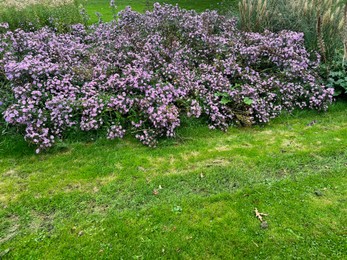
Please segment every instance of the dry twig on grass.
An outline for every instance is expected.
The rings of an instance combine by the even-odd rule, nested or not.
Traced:
[[[262,222],[264,221],[263,218],[263,216],[268,216],[268,214],[259,212],[257,208],[255,208],[255,211],[254,209],[256,217]]]

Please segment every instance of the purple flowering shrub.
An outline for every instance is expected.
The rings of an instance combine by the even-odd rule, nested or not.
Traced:
[[[155,4],[153,11],[142,14],[134,12],[129,8],[119,13],[119,19],[111,23],[103,23],[86,28],[82,25],[74,25],[69,34],[58,34],[47,27],[31,33],[19,29],[13,32],[7,31],[0,34],[0,72],[11,84],[15,100],[2,115],[9,124],[22,126],[27,141],[38,146],[37,152],[52,146],[56,140],[63,137],[64,132],[72,128],[78,128],[84,131],[105,130],[109,139],[122,138],[128,131],[146,145],[155,146],[158,137],[173,137],[181,116],[206,118],[211,128],[226,130],[231,124],[248,125],[267,122],[280,114],[282,110],[292,110],[296,108],[306,108],[326,110],[332,100],[333,90],[322,85],[316,73],[319,60],[312,61],[304,46],[303,33],[284,31],[277,34],[269,32],[261,33],[248,33],[237,30],[235,21],[210,10],[201,14],[172,6]]]

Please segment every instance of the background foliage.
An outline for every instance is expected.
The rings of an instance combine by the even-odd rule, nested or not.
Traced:
[[[83,22],[79,7],[82,1],[77,0],[45,1],[39,0],[41,1],[32,0],[34,1],[6,1],[0,2],[0,23],[8,23],[12,30],[19,28],[28,31],[33,31],[43,27],[47,26],[60,32],[64,32],[69,30],[69,25]]]

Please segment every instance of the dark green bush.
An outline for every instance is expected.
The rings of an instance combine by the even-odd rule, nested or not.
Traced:
[[[327,81],[329,86],[334,88],[335,90],[335,96],[342,96],[346,97],[347,91],[347,61],[345,61],[341,58],[339,57],[338,59],[334,60],[331,64],[327,74]]]

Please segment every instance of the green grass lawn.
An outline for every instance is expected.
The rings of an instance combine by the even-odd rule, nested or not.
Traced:
[[[231,5],[235,5],[238,0],[154,0],[149,0],[148,3],[150,3],[150,7],[153,7],[153,3],[157,2],[162,3],[173,4],[173,5],[177,4],[181,7],[187,9],[193,9],[199,11],[204,11],[207,9],[225,10],[226,8],[230,8]],[[109,5],[110,1],[108,0],[85,0],[88,2],[84,5],[91,19],[91,22],[95,22],[98,20],[95,14],[97,12],[101,13],[104,21],[112,20],[113,15]],[[146,4],[146,0],[116,0],[117,12],[123,9],[127,6],[131,6],[132,9],[139,12],[144,12],[148,8]]]
[[[291,115],[283,115],[266,125],[249,128],[230,128],[227,133],[209,130],[205,124],[198,120],[184,120],[176,138],[161,140],[157,148],[147,148],[129,136],[122,140],[110,141],[97,136],[84,134],[72,136],[49,151],[39,155],[35,155],[35,147],[29,147],[20,134],[14,134],[12,130],[0,129],[0,259],[343,259],[347,251],[347,102],[340,101],[334,104],[326,114],[313,111],[298,111]],[[101,12],[105,21],[112,18],[108,0],[89,0],[86,7],[93,20],[97,20],[94,12]],[[178,3],[182,7],[202,11],[206,9],[221,9],[220,1],[207,0],[195,1],[167,1],[169,3]],[[145,10],[145,0],[115,1],[121,10],[128,4],[138,11]],[[262,227],[254,212],[255,208],[268,215],[264,217],[268,226]]]
[[[327,114],[310,111],[297,112],[292,115],[284,115],[264,127],[244,128],[232,128],[226,133],[211,130],[197,121],[184,122],[179,131],[179,137],[171,140],[162,140],[156,149],[147,148],[131,138],[117,141],[110,141],[100,138],[95,141],[85,141],[86,137],[68,140],[47,153],[38,155],[18,135],[2,135],[0,141],[0,257],[11,259],[229,259],[341,259],[346,255],[347,153],[347,103],[340,102],[333,105]],[[264,217],[268,224],[268,228],[262,228],[254,213],[255,208],[269,215]]]

